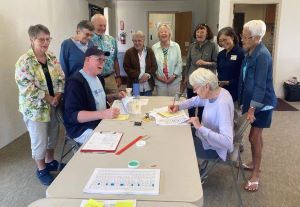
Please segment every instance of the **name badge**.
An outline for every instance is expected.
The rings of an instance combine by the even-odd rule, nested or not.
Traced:
[[[237,55],[231,55],[230,60],[237,60]]]

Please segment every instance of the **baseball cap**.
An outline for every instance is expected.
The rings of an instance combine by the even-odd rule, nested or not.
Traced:
[[[110,52],[106,52],[99,49],[98,48],[97,46],[93,46],[93,47],[88,48],[85,53],[84,56],[84,57],[88,57],[93,55],[96,56],[104,55],[105,56],[109,56],[110,54]]]

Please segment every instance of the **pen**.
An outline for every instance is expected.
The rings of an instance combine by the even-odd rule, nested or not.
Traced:
[[[107,101],[106,102],[109,107],[110,108],[111,108],[111,104]]]

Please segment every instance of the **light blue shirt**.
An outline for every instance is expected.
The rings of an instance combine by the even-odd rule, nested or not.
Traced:
[[[83,44],[79,41],[77,41],[73,39],[72,40],[74,43],[78,48],[79,49],[84,53],[85,53],[88,48],[88,43],[84,44]]]
[[[96,75],[95,77],[88,75],[82,68],[79,72],[81,73],[88,83],[93,95],[95,101],[96,107],[96,108],[98,111],[105,110],[106,108],[106,95],[102,85],[98,77]]]
[[[168,72],[169,76],[176,75],[177,77],[172,83],[172,84],[176,84],[180,82],[182,78],[182,62],[181,51],[179,46],[176,42],[170,41],[170,45],[168,51],[167,60]],[[164,76],[163,69],[164,56],[162,48],[160,44],[160,42],[158,42],[152,46],[152,49],[155,55],[157,64],[157,69],[156,74],[159,76]],[[164,86],[167,85],[157,80],[155,80],[155,84],[160,86]]]

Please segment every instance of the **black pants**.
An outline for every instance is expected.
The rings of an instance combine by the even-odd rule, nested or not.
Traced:
[[[193,98],[191,97],[197,96],[197,94],[193,92],[193,89],[187,88],[187,97],[189,98]],[[202,117],[204,107],[197,107],[198,111],[197,115],[199,118],[200,123],[202,119]],[[197,116],[195,114],[196,108],[192,108],[188,110],[189,116],[189,117],[193,117]]]

